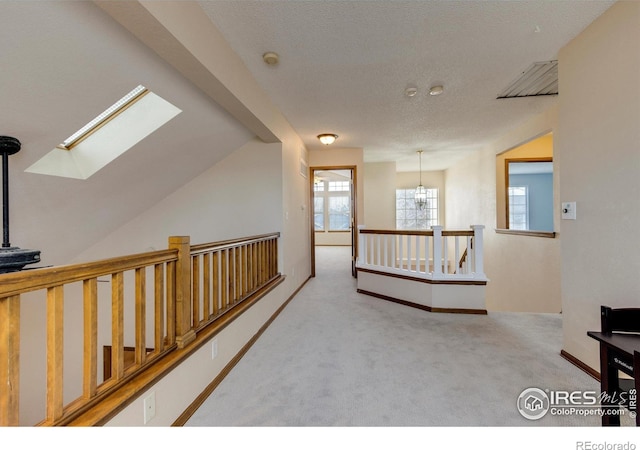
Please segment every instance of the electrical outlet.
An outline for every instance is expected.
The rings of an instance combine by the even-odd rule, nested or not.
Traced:
[[[156,410],[155,409],[155,392],[154,391],[144,399],[144,424],[146,424],[155,417]]]
[[[212,341],[211,348],[211,355],[212,359],[215,359],[217,357],[218,349],[218,344],[217,339],[213,339]]]

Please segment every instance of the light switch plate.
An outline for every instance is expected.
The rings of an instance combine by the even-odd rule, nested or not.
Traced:
[[[565,220],[576,220],[576,202],[564,202],[561,204],[562,212],[562,219]]]

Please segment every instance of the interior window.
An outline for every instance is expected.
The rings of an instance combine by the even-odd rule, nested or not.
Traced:
[[[507,220],[508,228],[514,230],[547,231],[553,231],[553,163],[551,159],[529,160],[515,159],[517,160],[506,160],[506,177],[508,181],[507,190]]]

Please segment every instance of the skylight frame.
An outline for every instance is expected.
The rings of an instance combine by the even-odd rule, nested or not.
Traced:
[[[65,140],[56,147],[63,150],[70,150],[118,115],[139,100],[150,91],[142,85],[139,85],[115,103]]]

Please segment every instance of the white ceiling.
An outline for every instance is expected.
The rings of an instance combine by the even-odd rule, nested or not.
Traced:
[[[319,133],[329,132],[340,135],[335,147],[363,147],[365,162],[396,161],[398,171],[418,170],[417,149],[424,149],[423,170],[442,170],[469,152],[480,148],[529,118],[547,109],[557,101],[557,96],[496,100],[497,95],[534,62],[558,59],[558,50],[615,2],[597,0],[443,1],[255,0],[215,0],[200,2],[201,6],[310,149],[323,148],[316,138]],[[267,51],[279,53],[281,62],[276,66],[266,66],[261,57]],[[428,95],[429,86],[444,85],[444,93],[436,97]],[[405,88],[414,86],[419,90],[414,98],[404,96]]]

